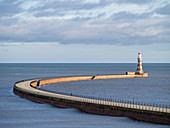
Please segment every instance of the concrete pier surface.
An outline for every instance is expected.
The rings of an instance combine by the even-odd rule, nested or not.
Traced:
[[[60,94],[38,89],[37,86],[41,86],[47,84],[70,81],[89,80],[99,79],[103,79],[124,78],[144,77],[148,77],[148,75],[146,74],[140,75],[136,75],[132,73],[129,74],[131,75],[111,75],[89,76],[79,76],[65,77],[55,78],[39,79],[35,79],[16,82],[13,89],[14,93],[20,96],[31,100],[36,102],[47,103],[60,107],[67,107],[76,108],[82,111],[90,113],[97,114],[115,116],[122,116],[132,118],[141,121],[145,121],[155,123],[165,124],[170,125],[170,109],[168,108],[143,105],[134,104],[130,103],[123,103],[111,101],[106,101],[97,99],[93,99],[81,97],[76,97],[76,96]]]

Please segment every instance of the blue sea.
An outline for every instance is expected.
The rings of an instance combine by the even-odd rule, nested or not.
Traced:
[[[1,63],[0,66],[0,127],[3,128],[60,128],[130,128],[167,128],[170,126],[142,122],[134,120],[124,117],[118,117],[95,115],[91,114],[83,113],[78,110],[70,108],[59,108],[52,106],[48,104],[42,104],[33,102],[18,96],[13,93],[13,86],[15,82],[26,79],[35,78],[54,77],[67,76],[90,75],[120,74],[124,74],[128,71],[136,71],[137,64],[133,63],[76,63],[69,64],[63,63],[52,64],[42,63],[35,64],[25,63],[24,64],[18,63]],[[80,81],[59,83],[46,85],[41,88],[43,89],[50,90],[65,93],[71,93],[75,95],[88,96],[94,97],[109,98],[119,100],[126,100],[147,103],[155,104],[170,105],[170,63],[144,63],[143,66],[144,71],[149,73],[149,78],[133,78],[119,79],[97,80]]]

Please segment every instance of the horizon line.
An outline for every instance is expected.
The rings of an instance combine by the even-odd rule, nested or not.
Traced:
[[[132,63],[136,64],[137,62],[136,63],[132,62],[134,63],[130,62],[70,62],[72,63],[66,62],[0,62],[0,64],[112,64],[116,63],[114,64],[119,63],[123,63],[128,64],[129,63],[134,64]],[[145,64],[160,63],[168,63],[166,64],[170,63],[170,62],[145,62],[147,63],[143,63],[141,64]]]

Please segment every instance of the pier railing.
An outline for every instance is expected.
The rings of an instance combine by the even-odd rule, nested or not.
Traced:
[[[70,96],[69,99],[71,100],[75,100],[84,102],[84,101],[86,102],[98,104],[101,104],[114,106],[128,108],[139,109],[153,111],[162,112],[166,112],[170,113],[170,105],[160,104],[151,103],[147,103],[136,101],[124,100],[120,100],[109,98],[105,98],[89,96],[85,96],[71,93],[60,92],[56,91],[51,91],[40,88],[37,89],[41,90],[46,91],[59,94]]]

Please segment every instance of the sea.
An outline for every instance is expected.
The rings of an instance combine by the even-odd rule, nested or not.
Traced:
[[[139,121],[134,120],[126,117],[120,117],[97,115],[85,113],[73,108],[59,108],[48,104],[44,104],[33,102],[24,98],[19,97],[13,93],[13,87],[16,82],[22,80],[38,78],[54,77],[69,76],[76,76],[89,75],[93,76],[97,75],[118,74],[124,74],[129,71],[130,72],[136,71],[137,65],[136,63],[0,63],[0,128],[69,128],[169,128],[170,126],[150,123]],[[143,63],[143,70],[149,74],[149,78],[130,78],[97,80],[93,80],[79,81],[58,83],[45,85],[40,88],[45,90],[63,93],[81,96],[94,97],[105,98],[112,99],[120,101],[131,101],[139,103],[144,103],[153,105],[166,106],[170,107],[170,63]]]

